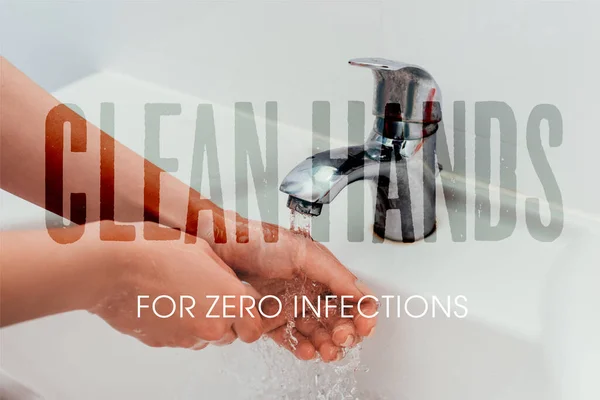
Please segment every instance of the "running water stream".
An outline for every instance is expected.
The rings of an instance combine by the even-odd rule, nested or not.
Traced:
[[[380,400],[384,398],[358,389],[357,376],[368,372],[368,368],[361,364],[360,357],[360,345],[346,351],[344,359],[331,363],[324,363],[318,358],[312,361],[301,361],[295,358],[289,351],[278,346],[271,339],[263,338],[252,346],[247,357],[242,357],[245,361],[241,362],[239,355],[233,356],[240,374],[228,369],[227,373],[238,379],[240,387],[244,388],[244,394],[239,397],[244,399],[287,400],[305,400],[309,399],[324,400]],[[292,211],[290,218],[290,230],[310,237],[311,221],[312,217]],[[295,325],[293,315],[289,314],[287,319],[286,334],[289,346],[293,348],[298,342],[294,335]],[[303,285],[297,285],[290,283],[286,288],[284,296],[292,296],[297,293],[291,293],[292,287],[311,287],[308,281]],[[259,377],[246,375],[247,373],[260,375]],[[318,286],[318,282],[311,282],[314,287]]]
[[[297,233],[310,237],[311,233],[311,224],[312,216],[298,212],[294,210],[290,210],[290,230]]]
[[[311,221],[312,217],[309,215],[300,213],[294,210],[290,210],[290,230],[294,233],[311,238]],[[287,319],[285,337],[292,349],[296,350],[296,346],[298,342],[297,338],[294,336],[295,320],[292,310],[288,308],[289,312],[286,314]],[[296,282],[304,279],[300,278],[296,278],[295,282],[286,282],[284,298],[289,301],[296,293],[293,292],[295,287],[304,287],[306,282]],[[313,281],[313,285],[317,286],[317,283]]]

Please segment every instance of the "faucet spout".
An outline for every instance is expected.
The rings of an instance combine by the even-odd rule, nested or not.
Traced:
[[[380,238],[384,237],[396,241],[413,242],[427,236],[435,230],[435,184],[436,166],[434,153],[435,145],[435,134],[420,140],[388,140],[375,133],[364,145],[324,151],[306,159],[289,172],[281,183],[280,190],[289,195],[287,206],[291,209],[301,213],[313,216],[319,216],[324,204],[330,204],[347,185],[360,180],[365,180],[369,183],[375,195],[374,231]]]
[[[280,186],[281,191],[290,195],[289,207],[306,214],[319,215],[323,204],[328,204],[349,184],[358,180],[371,178],[375,176],[373,167],[377,163],[369,158],[363,146],[352,146],[352,147],[330,150],[318,153],[306,159],[299,164],[285,177]]]
[[[283,180],[279,190],[289,195],[287,206],[298,212],[314,216],[320,215],[323,205],[331,203],[346,186],[358,180],[369,181],[374,189],[375,196],[374,231],[380,237],[398,241],[411,242],[424,238],[435,230],[436,131],[441,120],[440,91],[432,77],[420,67],[381,59],[354,59],[350,64],[372,68],[375,76],[374,123],[368,139],[363,145],[325,151],[309,157],[296,166]]]
[[[287,207],[294,211],[307,215],[312,216],[319,216],[321,213],[323,205],[322,203],[310,202],[300,199],[291,195],[289,195],[287,203]]]

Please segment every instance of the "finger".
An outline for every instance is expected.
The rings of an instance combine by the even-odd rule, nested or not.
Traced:
[[[158,341],[147,338],[136,338],[145,345],[151,347],[156,348],[160,347],[164,347],[164,345],[159,342]]]
[[[264,332],[269,332],[287,324],[291,320],[295,319],[294,310],[297,309],[299,300],[295,295],[294,297],[286,302],[281,300],[279,302],[274,298],[271,297],[264,300],[261,307],[263,314],[263,328]],[[265,316],[273,316],[273,318],[268,318]]]
[[[313,317],[309,317],[305,318],[300,318],[296,320],[296,327],[298,331],[308,338],[320,355],[322,360],[325,362],[338,361],[343,355],[342,349],[335,345],[328,330],[323,325],[320,321]]]
[[[372,301],[363,301],[360,305],[360,308],[357,304],[353,310],[354,317],[353,320],[356,331],[359,336],[366,337],[370,337],[373,335],[377,321],[377,317],[374,316],[378,308],[378,304]]]
[[[288,318],[283,311],[271,318],[264,318],[262,322],[263,330],[264,333],[268,333],[274,330],[279,328],[284,325],[286,325],[288,321]],[[276,308],[272,306],[263,306],[263,311],[264,315],[272,315],[276,312]]]
[[[206,348],[209,344],[210,343],[206,341],[196,337],[194,337],[192,345],[188,347],[189,349],[197,351]]]
[[[237,277],[234,271],[216,254],[212,248],[207,242],[202,239],[198,239],[197,245],[201,247],[203,252],[211,258],[217,265],[217,266],[231,275]]]
[[[249,285],[244,285],[248,294],[247,294],[242,303],[242,308],[239,313],[239,317],[233,322],[233,330],[244,343],[251,343],[259,339],[263,333],[262,318],[256,306],[257,302],[256,298],[261,296]]]
[[[333,343],[340,347],[348,348],[354,346],[357,336],[358,336],[352,319],[344,318],[337,316],[330,319],[325,319],[325,324],[330,331]]]
[[[217,346],[224,346],[228,345],[232,343],[237,339],[237,335],[233,328],[229,328],[223,335],[219,340],[208,342],[211,344]]]
[[[330,299],[326,296],[326,301],[321,305],[320,314],[320,321],[329,332],[335,345],[341,347],[352,347],[356,342],[358,335],[355,330],[353,320],[354,315],[349,308],[354,307],[352,304],[347,304],[345,301],[340,303],[338,299]]]
[[[316,354],[315,348],[309,340],[296,329],[292,329],[292,336],[289,338],[287,326],[283,326],[268,333],[267,335],[279,345],[285,348],[294,354],[299,360],[310,360],[314,358]]]
[[[308,238],[288,232],[288,235],[294,236],[290,240],[297,250],[292,260],[295,270],[305,274],[311,279],[323,284],[330,288],[331,292],[338,296],[352,296],[348,300],[357,301],[365,295],[356,284],[357,280],[356,276],[343,266],[339,260],[323,245]]]
[[[219,254],[237,273],[262,271],[274,278],[290,279],[294,274],[304,272],[312,279],[329,286],[335,295],[351,295],[356,302],[363,294],[359,288],[355,286],[356,277],[340,263],[335,256],[322,245],[302,235],[295,234],[289,230],[267,224],[256,225],[245,219],[238,218],[236,214],[225,212],[224,221],[227,226],[228,231],[235,231],[238,223],[253,230],[262,230],[266,227],[278,232],[278,240],[274,243],[265,244],[260,240],[250,240],[240,245],[229,239],[223,246],[214,247]]]
[[[355,330],[353,319],[354,315],[348,308],[346,304],[342,304],[335,302],[331,302],[327,301],[325,305],[322,306],[320,321],[330,333],[333,343],[337,346],[346,348],[353,346],[356,342],[358,335]]]
[[[252,297],[257,301],[261,301],[259,300],[263,297],[250,283],[241,281],[245,286],[245,288],[247,293],[246,294]]]
[[[190,348],[191,350],[198,351],[202,350],[207,347],[208,347],[209,343],[198,343]]]
[[[289,320],[285,313],[282,312],[272,318],[264,318],[262,322],[263,324],[263,332],[268,333],[273,331],[281,327],[286,324]],[[264,313],[271,315],[270,312],[265,310]]]
[[[227,278],[232,281],[232,293],[240,293],[240,298],[234,303],[242,307],[239,309],[235,308],[235,312],[236,320],[232,322],[231,327],[222,338],[213,343],[218,346],[226,345],[231,343],[238,338],[247,343],[253,342],[259,339],[263,331],[261,324],[261,318],[256,306],[257,301],[262,297],[252,286],[239,280],[236,275],[227,265],[212,249],[205,241],[202,249],[217,266],[228,274]]]
[[[234,333],[236,333],[241,340],[246,343],[251,343],[257,340],[262,336],[263,330],[261,322],[261,317],[256,306],[257,301],[260,301],[261,297],[260,293],[253,288],[249,283],[244,282],[244,289],[247,297],[251,295],[252,299],[246,297],[243,301],[244,305],[243,310],[240,310],[242,317],[235,321],[232,328]],[[213,251],[211,247],[207,245],[205,252],[220,268],[227,272],[238,280],[237,276],[233,270]],[[250,301],[250,306],[246,303]]]

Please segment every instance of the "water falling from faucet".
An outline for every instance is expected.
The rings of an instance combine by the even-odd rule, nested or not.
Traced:
[[[310,238],[311,230],[311,216],[309,215],[303,214],[294,210],[290,210],[290,230],[293,232]],[[294,336],[295,322],[294,316],[290,308],[288,311],[285,333],[285,339],[292,349],[296,350],[298,342],[297,338]],[[286,282],[284,297],[288,299],[292,299],[294,295],[293,291],[294,287],[304,287],[304,283],[299,285],[295,282]],[[295,278],[297,280],[303,278]]]
[[[309,215],[301,213],[295,210],[290,210],[290,230],[297,233],[305,236],[310,237],[311,233],[311,223],[312,217]]]
[[[238,387],[242,388],[237,398],[252,400],[256,399],[273,400],[303,400],[307,399],[324,400],[385,400],[382,396],[372,392],[359,389],[357,377],[369,371],[360,359],[360,345],[345,351],[345,356],[342,360],[331,363],[325,363],[318,359],[311,361],[302,361],[297,359],[289,352],[265,337],[249,347],[248,353],[243,354],[244,348],[237,347],[234,351],[224,347],[222,351],[225,358],[231,358],[231,362],[226,363],[230,368],[221,372],[238,381]],[[310,237],[312,217],[295,211],[291,211],[290,220],[290,230],[304,236]],[[284,297],[304,294],[297,292],[298,288],[317,288],[321,286],[318,282],[308,282],[307,276],[299,276],[286,287]],[[293,315],[287,315],[286,333],[288,344],[293,348],[298,342],[294,336],[295,324]]]
[[[320,400],[338,399],[342,400],[377,399],[372,395],[359,392],[356,379],[356,372],[368,372],[368,368],[360,363],[360,346],[348,350],[344,348],[344,359],[334,364],[326,364],[317,359],[314,363],[300,362],[296,360],[279,365],[277,369],[285,374],[288,373],[292,376],[302,377],[307,381],[283,385],[286,391],[282,398],[293,399],[313,398]],[[290,209],[290,231],[311,238],[311,228],[312,216]],[[295,326],[293,316],[289,316],[286,328],[286,336],[290,341],[290,345],[294,348],[298,341],[292,334]],[[312,282],[312,286],[318,286],[318,282]],[[269,352],[263,343],[263,350]],[[273,363],[273,359],[265,361]]]

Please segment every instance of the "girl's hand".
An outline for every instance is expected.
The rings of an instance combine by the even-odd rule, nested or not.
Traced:
[[[376,318],[367,318],[358,312],[356,305],[361,298],[371,294],[370,290],[363,284],[323,245],[306,236],[275,225],[246,220],[233,212],[227,211],[217,214],[216,232],[211,217],[200,221],[198,235],[211,244],[217,253],[236,273],[243,280],[248,282],[264,296],[269,295],[278,296],[284,305],[284,312],[277,318],[262,321],[263,325],[271,338],[294,353],[299,359],[311,359],[317,351],[324,361],[336,361],[344,353],[341,349],[359,344],[363,337],[371,336],[375,330]],[[341,318],[339,313],[331,315],[327,318],[296,318],[293,343],[298,339],[298,345],[290,346],[288,321],[293,304],[289,302],[290,295],[307,295],[312,302],[316,297],[331,294],[339,299],[343,296],[351,296],[347,303],[355,302],[354,308],[345,310],[345,314],[352,314],[354,318]],[[361,312],[367,316],[375,315],[378,305],[372,298],[366,298],[361,305]],[[271,243],[264,242],[264,232],[272,236],[277,232],[277,240]],[[242,238],[237,232],[245,232]]]
[[[120,271],[119,277],[99,303],[89,309],[117,330],[133,337],[152,347],[176,347],[201,349],[210,344],[223,345],[231,343],[238,337],[245,342],[255,342],[262,334],[261,318],[256,307],[250,307],[253,302],[249,297],[257,298],[257,294],[249,285],[242,283],[204,240],[198,239],[194,245],[180,241],[148,241],[141,238],[142,224],[137,224],[137,239],[133,242],[113,242],[116,252],[110,257]],[[172,316],[164,318],[155,315],[152,309],[152,303],[157,297],[167,295],[176,302],[176,310]],[[164,316],[170,314],[174,306],[169,298],[161,298],[156,304],[157,313]],[[206,317],[214,303],[213,299],[205,296],[219,296],[219,300],[209,314],[220,316],[214,319]],[[225,295],[229,296],[226,302],[228,306],[226,314],[235,318],[223,318],[223,299]],[[186,296],[182,305],[189,308],[195,298],[195,306],[188,309],[193,316],[180,307],[181,296]],[[138,296],[149,296],[141,299],[142,304],[151,306],[138,310]],[[95,235],[90,226],[100,224],[87,224],[86,234]],[[240,307],[241,296],[250,296],[243,299],[244,311]]]

